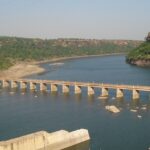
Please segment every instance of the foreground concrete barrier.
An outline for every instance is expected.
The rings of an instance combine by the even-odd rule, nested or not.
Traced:
[[[0,144],[0,150],[59,150],[67,148],[90,140],[90,136],[89,135],[88,130],[84,129],[80,129],[72,132],[69,132],[64,130],[56,131],[58,132],[49,133],[45,131],[42,131],[31,134],[24,136],[16,138],[6,141],[1,141]]]

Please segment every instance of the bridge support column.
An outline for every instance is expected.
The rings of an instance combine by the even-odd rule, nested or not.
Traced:
[[[36,88],[36,83],[30,82],[29,83],[29,89],[31,90],[35,90]]]
[[[124,94],[123,95],[123,90],[118,88],[116,90],[116,98],[123,98]]]
[[[10,88],[16,88],[18,84],[16,83],[18,82],[13,81],[12,79],[10,82]]]
[[[94,93],[94,88],[89,86],[88,87],[88,96],[94,95],[95,91]]]
[[[75,94],[81,94],[82,90],[81,92],[81,87],[76,85],[74,87]]]
[[[109,96],[108,89],[109,88],[104,88],[104,86],[101,90],[101,96],[104,97],[108,97]]]
[[[8,87],[9,87],[9,82],[5,80],[1,80],[1,85],[3,88]]]
[[[58,88],[56,84],[51,84],[51,92],[57,92]]]
[[[47,89],[47,85],[44,83],[40,83],[40,91],[46,91]]]
[[[67,85],[62,85],[62,92],[65,93],[69,93],[69,86]]]
[[[133,88],[132,95],[132,99],[139,99],[140,97],[139,91],[134,89]]]
[[[24,89],[27,88],[27,83],[20,81],[20,89]]]

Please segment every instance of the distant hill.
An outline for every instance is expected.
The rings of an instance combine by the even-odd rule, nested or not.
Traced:
[[[128,62],[135,65],[142,66],[146,66],[150,67],[150,32],[146,38],[146,41],[136,48],[129,52],[129,54],[127,56],[127,62]]]
[[[85,39],[54,39],[50,40],[44,39],[46,40],[40,39],[23,38],[13,37],[2,37],[1,35],[0,40],[0,69],[6,69],[17,62],[18,61],[30,61],[34,60],[39,61],[59,57],[81,56],[86,55],[95,55],[113,53],[126,53],[135,48],[141,44],[141,41],[123,40],[105,40]]]

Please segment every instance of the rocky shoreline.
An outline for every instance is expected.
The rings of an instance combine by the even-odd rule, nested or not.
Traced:
[[[140,59],[138,60],[130,59],[126,59],[126,62],[130,64],[142,67],[150,67],[150,59],[148,60],[144,60]]]

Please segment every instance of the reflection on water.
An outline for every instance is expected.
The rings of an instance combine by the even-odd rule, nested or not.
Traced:
[[[116,98],[112,96],[111,96],[106,99],[98,99],[98,96],[96,95],[88,95],[86,96],[82,94],[74,94],[73,91],[69,90],[71,91],[68,93],[63,93],[60,91],[52,92],[49,90],[40,92],[39,89],[30,91],[28,88],[26,89],[12,88],[14,89],[8,88],[6,88],[2,89],[1,87],[0,92],[1,93],[6,92],[10,95],[12,96],[16,93],[18,92],[22,94],[20,95],[25,95],[26,93],[30,93],[32,95],[37,96],[39,94],[43,94],[43,95],[52,97],[56,99],[60,97],[60,96],[63,97],[63,100],[66,101],[70,100],[72,97],[72,96],[74,97],[76,102],[81,103],[83,98],[85,98],[86,97],[88,104],[91,105],[95,103],[95,101],[99,101],[104,108],[107,105],[114,105],[119,108],[122,109],[133,109],[140,110],[142,107],[142,110],[149,110],[150,108],[150,98],[148,93],[146,93],[146,96],[147,98],[143,100],[144,99],[132,99]]]
[[[95,99],[94,95],[90,95],[89,97],[88,95],[88,102],[91,106],[93,104]]]
[[[54,97],[57,97],[58,96],[58,92],[57,91],[53,91],[52,93],[51,91],[51,95]]]
[[[37,98],[39,94],[45,95],[46,97],[50,96],[50,97],[55,99],[55,100],[60,98],[61,97],[64,102],[68,102],[72,97],[72,95],[77,103],[82,103],[82,100],[85,99],[87,100],[87,104],[90,105],[95,105],[96,101],[100,102],[104,109],[106,105],[113,105],[120,109],[122,112],[124,108],[132,112],[132,110],[138,110],[135,112],[139,112],[141,111],[145,112],[149,110],[150,110],[150,99],[148,95],[147,98],[148,96],[147,100],[139,99],[127,99],[129,100],[122,98],[116,98],[112,96],[111,98],[111,96],[106,99],[98,99],[98,97],[94,95],[88,95],[86,96],[82,94],[74,94],[73,91],[70,91],[70,93],[61,93],[61,91],[51,92],[49,91],[51,90],[46,91],[42,91],[42,92],[37,89],[38,90],[31,90],[31,91],[27,88],[28,89],[24,89],[12,88],[14,89],[8,88],[3,88],[5,89],[0,89],[0,91],[1,93],[6,92],[11,96],[15,95],[14,94],[19,92],[21,95],[25,95],[25,94],[29,93],[35,97],[36,98]]]
[[[77,102],[81,102],[82,96],[82,94],[75,94],[75,98]]]
[[[63,93],[63,95],[66,100],[70,98],[70,94],[68,93]]]

